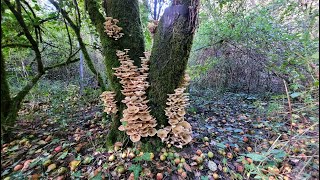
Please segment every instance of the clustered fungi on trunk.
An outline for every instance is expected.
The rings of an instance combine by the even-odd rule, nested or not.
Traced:
[[[103,92],[100,96],[100,97],[103,102],[105,107],[104,112],[105,112],[110,115],[111,114],[116,114],[118,110],[115,99],[116,94],[112,91],[107,91]]]
[[[106,22],[104,23],[105,27],[105,31],[108,35],[110,37],[115,39],[116,40],[120,39],[124,34],[125,33],[121,33],[122,29],[121,27],[117,26],[117,24],[119,21],[118,19],[114,19],[111,17],[106,17]]]
[[[188,94],[184,92],[190,81],[190,77],[186,74],[179,88],[175,89],[175,94],[168,94],[167,104],[168,106],[165,111],[168,118],[171,125],[157,131],[155,128],[157,125],[156,119],[150,114],[146,92],[149,86],[148,77],[150,53],[145,52],[145,57],[141,57],[141,68],[134,65],[128,54],[129,49],[124,49],[124,51],[117,50],[116,54],[120,62],[120,67],[112,69],[115,70],[114,76],[118,77],[123,88],[120,92],[126,97],[122,102],[128,107],[123,112],[123,116],[121,120],[122,124],[118,129],[121,131],[126,131],[126,134],[129,135],[132,142],[136,142],[140,141],[141,137],[155,136],[156,134],[160,137],[162,141],[180,148],[185,145],[191,142],[192,127],[188,122],[184,120],[184,115],[186,114],[185,109],[188,104]],[[123,29],[115,25],[120,21],[107,16],[105,24],[105,32],[111,37],[117,40],[125,34],[119,32]],[[114,92],[104,92],[101,96],[104,101],[106,108],[105,110],[108,114],[117,112]]]
[[[133,64],[134,61],[130,59],[129,54],[128,56],[129,49],[125,49],[125,52],[118,50],[117,55],[121,64],[119,68],[113,68],[115,71],[115,76],[122,80],[120,82],[123,87],[122,94],[126,97],[122,101],[127,107],[123,112],[123,117],[120,121],[123,123],[119,128],[120,131],[126,131],[127,135],[129,135],[132,142],[136,142],[140,141],[141,137],[154,136],[157,132],[155,128],[157,124],[155,119],[150,115],[150,111],[148,105],[147,106],[148,101],[146,95],[146,91],[149,86],[149,84],[147,80],[148,76],[148,69],[149,53],[145,53],[145,57],[141,57],[141,68],[139,68]]]
[[[188,94],[184,92],[189,83],[190,79],[188,75],[186,74],[183,81],[180,86],[179,88],[175,89],[175,93],[173,94],[168,94],[167,105],[168,105],[166,109],[165,108],[165,113],[169,120],[168,123],[171,125],[159,130],[158,130],[157,134],[159,138],[161,138],[162,141],[168,143],[166,144],[171,144],[179,148],[182,148],[182,146],[188,144],[192,139],[191,135],[192,133],[192,128],[190,124],[186,121],[185,122],[184,115],[186,114],[185,109],[188,104],[189,99],[188,98]]]

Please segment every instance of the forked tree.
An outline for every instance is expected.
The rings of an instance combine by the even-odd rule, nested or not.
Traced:
[[[154,37],[154,41],[149,64],[150,69],[148,79],[150,86],[147,91],[147,96],[149,101],[148,105],[151,111],[151,115],[157,120],[157,130],[168,125],[168,119],[165,114],[165,111],[168,94],[173,94],[175,89],[177,89],[183,81],[188,60],[192,44],[194,33],[196,27],[197,13],[199,3],[198,0],[174,0],[171,6],[166,9],[160,20]],[[122,86],[115,74],[114,68],[118,68],[120,64],[117,54],[118,50],[130,49],[128,53],[129,57],[133,60],[135,66],[141,67],[141,59],[144,55],[145,50],[143,34],[139,11],[139,4],[138,0],[106,0],[100,5],[94,0],[85,0],[86,10],[100,37],[101,44],[103,51],[104,60],[106,67],[108,80],[111,85],[111,90],[114,91],[118,110],[116,114],[112,115],[112,122],[107,139],[108,146],[122,139],[125,134],[118,130],[121,125],[120,119],[122,118],[124,109],[126,108],[125,104],[121,102],[125,97],[121,92]],[[122,37],[115,39],[109,36],[105,31],[104,25],[107,16],[117,20],[117,26],[121,27]],[[152,138],[147,141],[154,146],[159,138]],[[104,13],[99,11],[104,8]],[[146,138],[141,140],[144,142]]]

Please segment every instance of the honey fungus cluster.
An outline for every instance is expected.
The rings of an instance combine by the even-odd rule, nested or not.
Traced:
[[[185,91],[190,79],[188,75],[185,75],[184,79],[179,88],[175,89],[173,94],[168,94],[169,97],[168,97],[166,105],[165,113],[168,118],[170,126],[168,126],[162,129],[158,130],[157,135],[157,136],[161,138],[162,141],[175,146],[179,148],[182,148],[182,146],[188,144],[192,139],[192,128],[190,124],[186,121],[185,121],[184,117],[186,113],[185,109],[188,104],[189,99],[188,98],[188,94],[183,92]]]
[[[105,107],[104,112],[106,112],[108,114],[116,114],[118,110],[117,107],[115,99],[116,94],[114,92],[110,91],[107,91],[103,92],[100,96],[100,97],[103,102]]]
[[[117,26],[117,24],[119,21],[118,19],[114,19],[111,17],[106,17],[106,22],[104,23],[105,27],[105,31],[109,37],[114,38],[116,40],[120,39],[124,34],[125,33],[121,33],[122,29],[121,27]]]
[[[136,142],[140,141],[141,137],[154,136],[157,132],[155,128],[157,124],[155,118],[150,115],[150,111],[148,105],[147,106],[148,101],[146,95],[146,91],[149,86],[149,84],[147,80],[148,76],[148,72],[149,68],[148,65],[150,54],[145,52],[145,57],[141,57],[141,66],[140,68],[134,65],[128,54],[129,49],[125,49],[124,51],[117,50],[117,55],[121,65],[117,68],[113,68],[115,71],[114,75],[119,78],[123,88],[122,93],[125,97],[125,99],[121,101],[128,107],[123,111],[123,117],[120,121],[123,123],[119,128],[120,131],[126,131],[127,135],[129,135],[132,142]]]

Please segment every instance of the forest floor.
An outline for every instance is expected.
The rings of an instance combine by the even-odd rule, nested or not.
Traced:
[[[266,100],[255,95],[227,93],[221,96],[217,96],[200,92],[191,92],[190,103],[186,119],[193,126],[193,141],[181,150],[169,146],[161,148],[156,152],[141,152],[138,147],[106,149],[104,138],[108,131],[108,121],[102,117],[102,106],[98,99],[81,103],[77,98],[67,100],[53,111],[49,103],[41,103],[36,105],[26,104],[21,112],[17,128],[14,134],[15,140],[1,146],[1,179],[115,179],[134,179],[134,177],[141,179],[169,179],[270,179],[318,179],[319,163],[318,114],[311,115],[301,114],[295,115],[295,120],[289,119],[284,100],[280,98]]]

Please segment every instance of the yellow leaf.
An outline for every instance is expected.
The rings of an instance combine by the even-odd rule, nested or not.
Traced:
[[[72,160],[69,164],[69,168],[70,166],[71,171],[74,171],[78,165],[79,165],[81,161],[74,160],[73,162]]]
[[[50,164],[47,169],[47,172],[49,172],[55,169],[56,169],[56,164]]]

